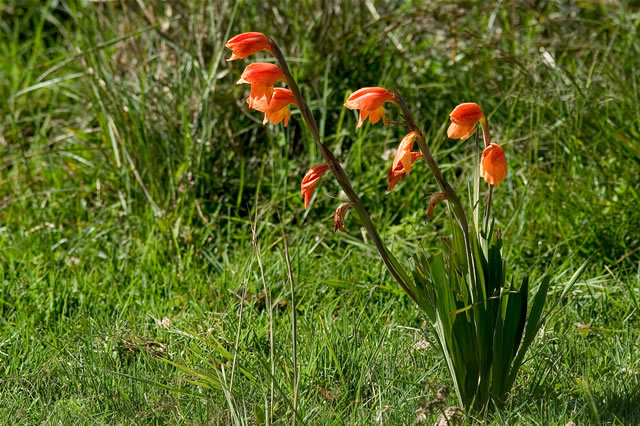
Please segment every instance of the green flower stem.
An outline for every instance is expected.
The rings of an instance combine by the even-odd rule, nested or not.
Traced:
[[[488,233],[489,217],[492,199],[493,185],[489,184],[489,189],[487,199],[487,204],[485,214],[485,222],[484,224],[485,232],[487,232],[487,239],[488,237]],[[490,134],[488,120],[485,115],[480,121],[482,126],[484,145],[485,143],[485,148],[489,146],[491,142],[490,141]]]
[[[485,145],[485,147],[489,146],[490,142],[490,132],[489,127],[488,120],[484,114],[480,121],[483,133],[483,138]]]
[[[272,45],[271,52],[278,62],[286,78],[286,82],[293,94],[300,111],[312,134],[315,143],[338,183],[353,205],[384,263],[394,278],[408,295],[418,304],[418,300],[408,286],[409,279],[406,273],[384,244],[373,223],[370,216],[359,197],[355,192],[346,173],[333,154],[321,140],[315,119],[303,97],[297,84],[290,71],[283,54],[275,42],[271,41]]]
[[[487,202],[485,214],[485,225],[484,223],[485,232],[487,232],[487,237],[488,239],[489,225],[489,218],[491,206],[492,196],[494,185],[489,184],[489,189],[487,198]]]

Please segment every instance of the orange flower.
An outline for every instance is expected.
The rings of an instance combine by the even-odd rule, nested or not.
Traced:
[[[225,61],[230,61],[244,58],[259,51],[264,50],[271,52],[272,44],[268,37],[261,33],[255,32],[248,32],[237,35],[229,40],[225,45],[228,48],[232,50],[232,56]]]
[[[480,121],[485,122],[486,118],[480,107],[475,103],[463,103],[454,108],[454,109],[450,114],[450,118],[452,122],[447,131],[448,138],[459,139],[467,139],[473,134],[476,124]]]
[[[268,63],[259,63],[248,64],[237,83],[238,84],[246,83],[251,84],[250,99],[259,99],[266,96],[267,101],[267,105],[270,103],[274,89],[274,84],[278,81],[284,81],[286,78],[282,70],[276,65]],[[250,102],[250,107],[252,106],[252,102]]]
[[[386,126],[388,123],[385,117],[385,113],[383,105],[386,102],[393,101],[393,94],[384,88],[376,87],[365,87],[353,92],[348,98],[344,106],[352,110],[356,109],[360,110],[360,114],[357,128],[361,127],[362,124],[368,117],[373,125],[381,119]]]
[[[507,174],[506,158],[503,150],[498,144],[492,143],[483,150],[480,168],[480,173],[487,183],[491,185],[496,185],[502,182],[505,178]]]
[[[316,185],[324,173],[328,170],[329,166],[322,164],[324,165],[317,165],[308,170],[301,183],[301,193],[304,198],[305,208],[307,208],[313,194]]]
[[[413,131],[404,136],[397,149],[391,166],[388,172],[389,185],[388,188],[389,191],[406,175],[411,171],[413,165],[418,158],[422,158],[421,153],[412,153],[413,145],[415,140],[418,135],[417,131]]]
[[[274,88],[270,103],[265,96],[259,99],[248,97],[247,102],[251,108],[266,113],[262,124],[266,124],[269,120],[272,124],[276,124],[284,120],[284,126],[287,127],[290,115],[289,104],[296,104],[295,98],[290,90],[283,88]]]
[[[411,152],[408,157],[409,161],[409,167],[405,168],[403,163],[399,161],[395,168],[392,164],[388,171],[388,176],[389,184],[387,190],[391,191],[396,184],[401,180],[410,172],[412,167],[416,160],[422,158],[422,154],[415,152]]]
[[[405,136],[400,143],[396,151],[392,165],[392,169],[396,169],[401,162],[403,167],[407,172],[409,172],[412,167],[411,156],[411,151],[412,151],[414,142],[417,136],[417,131],[412,131]]]
[[[334,216],[334,232],[340,230],[343,232],[348,233],[344,225],[345,217],[347,210],[355,204],[351,202],[346,202],[340,204],[336,210]]]

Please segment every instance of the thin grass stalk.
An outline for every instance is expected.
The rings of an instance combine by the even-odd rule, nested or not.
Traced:
[[[269,337],[270,369],[271,375],[270,382],[269,407],[269,417],[267,424],[272,424],[274,391],[275,364],[274,351],[274,339],[273,316],[270,292],[270,288],[267,284],[264,275],[263,265],[262,264],[260,250],[257,234],[257,206],[256,204],[255,221],[254,225],[252,229],[253,236],[252,243],[256,254],[256,258],[259,268],[265,296],[265,306],[268,312],[269,324]]]
[[[296,308],[295,289],[295,285],[291,268],[291,263],[289,255],[288,245],[285,232],[283,227],[282,231],[285,259],[287,265],[288,279],[290,285],[292,317],[292,332],[293,374],[293,405],[294,415],[292,419],[292,424],[295,426],[296,422],[297,400],[298,383],[297,364],[297,323]]]
[[[272,47],[271,52],[278,62],[286,77],[286,82],[293,94],[299,109],[312,134],[315,143],[338,183],[353,205],[384,263],[394,278],[408,295],[418,304],[417,298],[409,288],[407,283],[409,279],[404,271],[400,272],[398,263],[391,253],[385,246],[360,198],[355,192],[344,170],[330,150],[322,141],[314,117],[289,69],[287,62],[277,44],[271,40]]]

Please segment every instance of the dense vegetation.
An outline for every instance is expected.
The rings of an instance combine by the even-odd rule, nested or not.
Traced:
[[[493,210],[505,237],[509,265],[539,277],[550,267],[555,290],[588,258],[589,268],[537,339],[505,409],[493,413],[488,420],[499,424],[640,423],[640,7],[632,2],[557,1],[473,2],[316,0],[265,2],[222,0],[116,1],[0,0],[0,423],[167,423],[261,423],[273,397],[273,420],[287,423],[293,418],[293,368],[300,374],[295,404],[304,423],[410,424],[441,385],[449,385],[446,367],[421,314],[390,277],[361,232],[354,214],[346,217],[350,235],[332,233],[338,186],[329,178],[320,182],[311,209],[303,210],[299,181],[319,156],[295,108],[289,126],[262,126],[262,115],[246,109],[247,87],[235,86],[245,62],[226,63],[225,40],[242,31],[262,31],[279,42],[314,113],[324,139],[341,160],[389,245],[402,261],[418,250],[435,251],[440,236],[447,235],[444,206],[426,223],[427,198],[437,187],[422,163],[390,193],[385,193],[388,164],[404,128],[365,125],[357,132],[355,114],[342,106],[349,91],[371,84],[398,89],[408,101],[449,181],[464,195],[475,158],[475,138],[462,143],[445,138],[449,112],[458,102],[478,101],[490,118],[494,139],[505,148],[510,174],[494,195]],[[288,241],[296,299],[297,360],[293,364],[291,291],[283,242]],[[270,304],[275,341],[270,345]]]

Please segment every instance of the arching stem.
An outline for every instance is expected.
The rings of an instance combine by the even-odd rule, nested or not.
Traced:
[[[322,141],[318,129],[316,122],[297,84],[290,71],[283,54],[275,42],[271,41],[272,45],[271,52],[278,62],[286,77],[286,83],[293,94],[300,111],[312,134],[315,143],[338,183],[351,202],[368,234],[375,246],[385,265],[394,278],[408,295],[418,304],[417,298],[409,288],[409,277],[391,253],[385,246],[376,229],[367,210],[359,197],[355,192],[344,170],[333,154]]]

